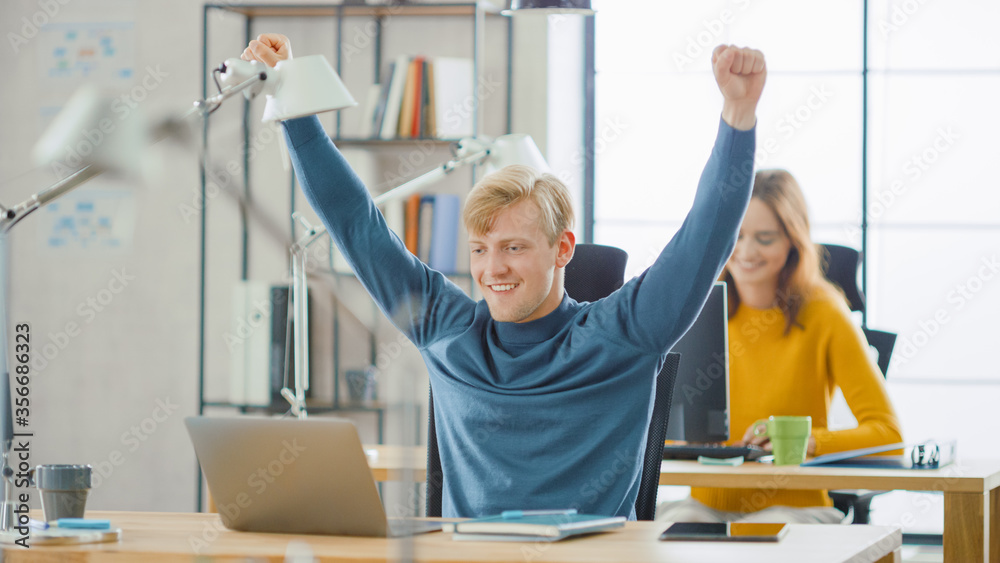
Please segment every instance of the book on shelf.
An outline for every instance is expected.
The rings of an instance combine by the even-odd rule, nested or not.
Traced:
[[[382,76],[378,95],[371,94],[368,98],[372,107],[366,120],[372,122],[371,135],[382,139],[437,138],[461,138],[473,135],[473,107],[476,101],[474,97],[473,64],[472,59],[447,57],[402,56],[387,64]]]
[[[473,135],[473,109],[475,105],[473,74],[474,67],[472,59],[445,57],[433,58],[434,91],[435,95],[434,112],[435,127],[434,136],[441,138],[461,138]]]
[[[235,285],[232,295],[232,309],[231,330],[224,337],[230,357],[230,386],[229,401],[234,404],[248,404],[263,405],[269,403],[269,383],[270,321],[269,283],[257,281],[241,281]]]
[[[373,136],[375,131],[374,126],[375,117],[382,88],[377,84],[372,84],[367,90],[364,103],[362,107],[361,120],[358,133],[361,138],[369,138]]]
[[[407,249],[430,267],[443,273],[452,274],[457,272],[458,241],[461,201],[459,196],[451,194],[412,194],[405,203],[404,234],[402,238]]]
[[[422,196],[419,194],[413,194],[406,200],[406,206],[404,228],[404,243],[408,250],[414,255],[418,255],[420,205]]]
[[[417,256],[424,263],[429,265],[430,252],[432,241],[432,227],[434,218],[435,204],[435,195],[422,195],[418,223],[418,249]]]
[[[383,87],[387,88],[385,113],[379,135],[383,139],[394,139],[397,135],[404,90],[409,68],[409,57],[404,55],[397,58],[393,65],[392,79]]]
[[[407,72],[397,127],[397,137],[403,139],[412,137],[413,123],[415,115],[415,107],[419,97],[421,74],[421,65],[419,57],[414,57],[409,62],[407,66]]]
[[[431,241],[427,265],[438,271],[447,274],[456,272],[457,266],[458,238],[458,226],[460,211],[460,197],[452,194],[438,194],[433,197],[433,211],[431,229]]]
[[[415,74],[415,83],[414,92],[412,100],[413,108],[413,113],[410,123],[410,137],[417,138],[424,136],[423,126],[425,117],[423,111],[425,93],[426,89],[425,71],[426,69],[424,57],[415,57],[413,70]]]
[[[377,137],[381,135],[383,121],[385,117],[388,97],[389,95],[389,85],[392,79],[395,67],[395,61],[390,61],[385,67],[380,83],[377,85],[380,93],[372,120],[371,136]]]
[[[621,516],[613,517],[583,514],[578,514],[573,510],[561,511],[509,511],[499,515],[462,521],[455,523],[453,539],[458,540],[487,541],[557,541],[568,537],[607,531],[624,526],[626,518]]]
[[[433,67],[434,67],[433,59],[427,59],[424,63],[424,87],[425,96],[423,102],[423,117],[425,136],[433,137],[437,137],[436,117],[434,109],[435,94],[434,73]]]

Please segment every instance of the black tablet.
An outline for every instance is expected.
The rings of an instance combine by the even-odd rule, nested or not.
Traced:
[[[787,525],[782,523],[707,523],[677,522],[668,527],[661,535],[659,539],[666,541],[727,541],[750,542],[778,542],[788,531]]]

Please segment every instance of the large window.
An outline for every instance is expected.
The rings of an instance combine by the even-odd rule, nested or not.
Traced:
[[[992,353],[1000,339],[1000,175],[994,163],[1000,150],[1000,113],[994,109],[1000,86],[1000,37],[993,28],[1000,17],[1000,3],[990,0],[878,0],[847,2],[800,0],[743,0],[692,2],[653,0],[596,0],[596,51],[595,242],[618,245],[630,252],[630,276],[647,266],[683,221],[715,135],[722,100],[711,74],[710,53],[721,42],[761,48],[768,60],[768,80],[758,113],[758,168],[785,167],[797,177],[807,196],[815,240],[865,248],[869,326],[900,333],[888,381],[908,439],[958,436],[962,450],[980,455],[983,449],[997,448],[989,403],[1000,401],[1000,368]]]

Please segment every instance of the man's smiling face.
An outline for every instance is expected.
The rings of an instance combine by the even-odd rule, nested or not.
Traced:
[[[492,318],[499,322],[527,322],[541,318],[557,308],[563,296],[562,277],[556,270],[566,265],[572,256],[574,240],[572,232],[565,231],[554,244],[550,244],[542,227],[541,213],[536,203],[526,199],[506,209],[497,215],[489,233],[470,235],[470,265],[472,274],[488,305]]]

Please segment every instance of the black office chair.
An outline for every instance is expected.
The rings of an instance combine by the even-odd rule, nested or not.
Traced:
[[[857,279],[861,258],[861,253],[855,249],[838,245],[826,244],[819,245],[824,251],[824,273],[829,280],[841,288],[847,298],[850,310],[864,312],[866,307],[866,299],[857,283]],[[878,355],[877,363],[884,377],[886,376],[894,347],[898,334],[862,327],[869,345],[875,348]]]
[[[824,271],[828,279],[843,290],[852,311],[864,311],[866,304],[865,297],[857,283],[858,271],[861,259],[861,253],[855,249],[838,245],[822,244],[825,256]],[[852,490],[835,490],[828,492],[836,508],[846,514],[853,510],[853,524],[867,524],[870,520],[870,506],[873,498],[886,491]],[[885,378],[898,334],[861,327],[868,342],[878,353],[877,365]]]
[[[609,295],[624,285],[624,272],[628,257],[625,251],[616,247],[593,244],[581,243],[576,245],[573,259],[565,267],[564,289],[569,296],[579,302],[594,302]]]
[[[681,354],[669,353],[657,375],[653,411],[647,433],[647,440],[640,480],[640,488],[635,506],[637,519],[650,521],[654,519],[663,448],[674,384]],[[595,301],[608,295],[623,285],[627,253],[615,247],[590,244],[577,244],[573,260],[565,268],[565,289],[568,295],[578,301]],[[426,491],[426,515],[430,517],[441,516],[442,504],[443,475],[436,436],[432,388],[429,397],[428,447]]]

